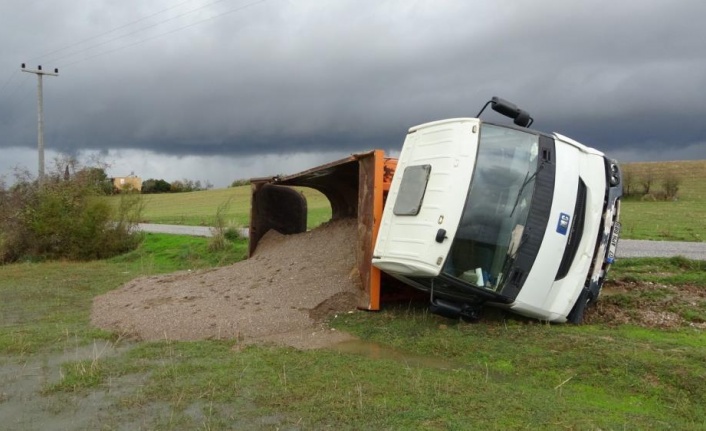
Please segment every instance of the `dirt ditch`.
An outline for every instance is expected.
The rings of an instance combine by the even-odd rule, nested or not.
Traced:
[[[594,306],[588,308],[585,317],[585,323],[592,324],[620,325],[625,324],[654,328],[668,329],[682,327],[691,327],[701,329],[706,329],[706,289],[699,286],[688,285],[676,286],[645,282],[608,281],[604,287],[601,296]]]

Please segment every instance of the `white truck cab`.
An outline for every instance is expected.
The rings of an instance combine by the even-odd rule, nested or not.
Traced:
[[[430,293],[432,311],[443,315],[476,318],[480,306],[487,304],[503,307],[522,315],[552,322],[581,322],[586,304],[597,299],[604,279],[615,254],[620,226],[618,219],[622,188],[618,164],[598,151],[558,134],[546,134],[522,127],[488,123],[476,118],[457,118],[423,124],[409,129],[385,205],[372,259],[373,265],[401,281]],[[529,115],[502,99],[494,98],[489,102],[496,111],[512,116],[520,126],[532,124]]]

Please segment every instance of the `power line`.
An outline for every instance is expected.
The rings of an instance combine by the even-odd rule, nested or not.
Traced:
[[[15,69],[10,75],[9,77],[2,86],[1,88],[0,86],[0,93],[1,95],[4,90],[14,78],[17,74],[17,72]]]
[[[80,63],[84,61],[108,54],[162,37],[219,17],[230,14],[267,1],[268,0],[259,0],[243,5],[242,5],[218,14],[177,28],[173,30],[155,35],[139,41],[95,54],[80,60],[65,64],[61,64],[62,68]],[[49,61],[55,61],[72,57],[81,53],[120,39],[130,36],[190,14],[207,7],[227,0],[217,0],[201,6],[188,12],[161,21],[157,23],[111,39],[68,54],[63,56],[59,56]],[[31,59],[40,58],[44,56],[58,53],[110,34],[171,10],[179,7],[194,0],[187,0],[171,7],[166,8],[154,13],[126,24],[116,27],[108,31],[92,37],[76,42],[65,47],[53,50]],[[17,75],[17,71],[13,71],[0,89],[0,96],[4,92]],[[16,84],[15,89],[21,87]]]
[[[121,25],[112,29],[94,36],[86,38],[63,47],[50,51],[29,59],[30,61],[38,59],[63,51],[99,38],[118,31],[163,13],[179,7],[194,0],[187,0],[183,2],[171,7],[164,9],[123,25]]]
[[[20,82],[14,82],[12,86],[8,87],[9,84],[13,81],[16,76],[18,76],[18,73],[15,69],[10,75],[10,77],[0,89],[0,94],[5,98],[10,99],[24,87],[25,89],[24,84],[30,80],[30,76],[24,76],[24,78],[20,78]],[[23,98],[18,102],[21,105],[15,105],[15,108],[19,109],[22,105],[26,99]],[[5,91],[6,87],[9,90]],[[5,92],[5,94],[2,93]]]
[[[82,49],[51,59],[51,61],[56,61],[73,57],[77,55],[102,46],[115,41],[137,34],[194,13],[207,7],[230,0],[217,0],[184,13],[163,20],[145,27],[140,28],[128,33],[94,44]],[[227,14],[233,13],[266,1],[267,0],[258,0],[253,2],[243,5],[237,7],[221,13],[183,26],[171,31],[166,32],[129,44],[113,49],[101,52],[95,55],[67,64],[62,64],[63,68],[90,59],[143,43],[184,29]]]

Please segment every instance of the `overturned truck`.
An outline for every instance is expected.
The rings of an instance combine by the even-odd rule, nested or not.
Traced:
[[[615,254],[620,232],[619,214],[622,185],[619,164],[600,152],[557,133],[549,134],[529,129],[533,121],[527,112],[502,99],[494,98],[485,105],[515,121],[513,125],[486,122],[479,119],[485,108],[474,118],[456,118],[423,124],[409,129],[398,159],[386,158],[382,149],[361,153],[293,175],[253,179],[249,251],[252,255],[260,238],[272,228],[286,235],[306,231],[307,202],[294,186],[315,188],[329,198],[333,219],[356,218],[358,226],[356,245],[357,267],[361,282],[359,308],[378,311],[386,284],[401,282],[428,294],[431,312],[450,317],[477,319],[483,306],[490,305],[505,308],[518,314],[547,321],[581,323],[586,306],[596,301]]]

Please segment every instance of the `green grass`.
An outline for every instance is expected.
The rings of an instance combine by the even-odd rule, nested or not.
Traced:
[[[424,308],[400,307],[372,316],[358,314],[343,316],[333,323],[338,328],[353,331],[365,339],[415,353],[446,358],[466,366],[454,376],[465,383],[460,387],[473,388],[472,395],[460,388],[464,401],[482,411],[467,414],[480,416],[485,428],[563,428],[614,429],[626,426],[630,429],[654,428],[657,423],[688,428],[704,423],[703,392],[706,382],[697,358],[706,352],[706,338],[701,332],[666,332],[629,327],[608,329],[597,326],[546,325],[509,317],[474,325],[455,323],[428,314]],[[442,387],[447,391],[456,387],[447,380]],[[678,413],[670,409],[678,406],[683,409]],[[445,400],[453,405],[455,400]]]
[[[134,268],[142,272],[169,272],[184,269],[199,269],[230,264],[244,259],[247,255],[247,239],[239,239],[235,246],[219,252],[209,251],[209,239],[193,237],[150,233],[146,233],[142,246],[133,252],[113,258],[112,262]]]
[[[355,334],[369,347],[367,355],[331,350],[305,351],[269,346],[239,346],[236,341],[160,342],[131,342],[89,325],[91,299],[137,276],[229,263],[243,257],[244,241],[239,242],[226,255],[208,252],[208,239],[149,234],[138,251],[99,263],[24,263],[0,267],[0,364],[50,364],[58,361],[57,377],[47,379],[29,402],[59,405],[69,398],[86,404],[102,398],[104,412],[94,427],[112,430],[131,426],[152,429],[331,429],[702,429],[706,424],[706,375],[702,364],[706,353],[705,332],[687,328],[668,330],[633,327],[547,325],[499,313],[473,325],[430,315],[424,303],[388,307],[380,313],[359,312],[337,316],[330,325]],[[703,280],[703,263],[678,258],[622,260],[615,267],[614,277],[626,280],[694,273]],[[96,340],[107,340],[119,349],[109,354],[72,358],[71,352],[84,350]],[[7,403],[18,395],[5,389]],[[687,275],[674,283],[693,283]],[[661,300],[658,292],[642,300]],[[57,410],[53,415],[70,415],[70,411]]]
[[[649,175],[653,180],[651,190],[660,192],[662,181],[670,175],[675,175],[679,180],[679,190],[676,201],[660,201],[642,200],[638,197],[627,199],[622,202],[621,220],[623,224],[622,237],[632,239],[670,240],[679,241],[706,241],[706,207],[706,160],[692,161],[631,163],[623,165],[623,172],[629,172],[632,177],[632,188],[641,190],[640,181]]]
[[[66,379],[46,389],[47,396],[68,392],[84,396],[130,375],[146,376],[139,389],[125,395],[117,408],[146,410],[151,405],[167,405],[169,414],[154,419],[156,429],[193,428],[206,424],[212,429],[251,428],[265,417],[272,421],[272,428],[341,429],[699,429],[706,425],[706,381],[702,361],[706,351],[706,338],[701,332],[648,330],[632,327],[610,328],[529,323],[510,318],[472,325],[450,321],[427,313],[424,308],[408,306],[391,308],[379,313],[358,313],[337,317],[332,324],[380,347],[377,358],[326,351],[306,351],[254,345],[234,351],[231,343],[221,341],[141,343],[124,354],[97,361],[65,363]],[[391,350],[440,359],[443,367],[411,365],[384,352]]]
[[[616,260],[615,264],[611,267],[610,278],[630,282],[643,282],[676,285],[689,285],[700,286],[706,288],[706,261],[693,260],[682,257],[666,258],[643,258],[621,259]]]
[[[706,223],[702,222],[706,219],[706,201],[692,201],[682,200],[674,202],[666,202],[632,201],[628,200],[623,202],[621,207],[622,237],[628,239],[641,239],[679,241],[693,241],[700,242],[706,240]]]
[[[185,193],[155,194],[143,195],[145,206],[142,215],[142,221],[148,223],[189,225],[196,226],[214,226],[216,222],[216,215],[220,205],[226,205],[226,210],[223,215],[226,226],[241,227],[249,227],[251,190],[249,185],[229,188]],[[307,200],[309,213],[308,224],[310,228],[317,226],[331,218],[331,209],[327,199],[318,191],[307,188],[300,188]],[[119,196],[113,196],[106,198],[116,206]]]

